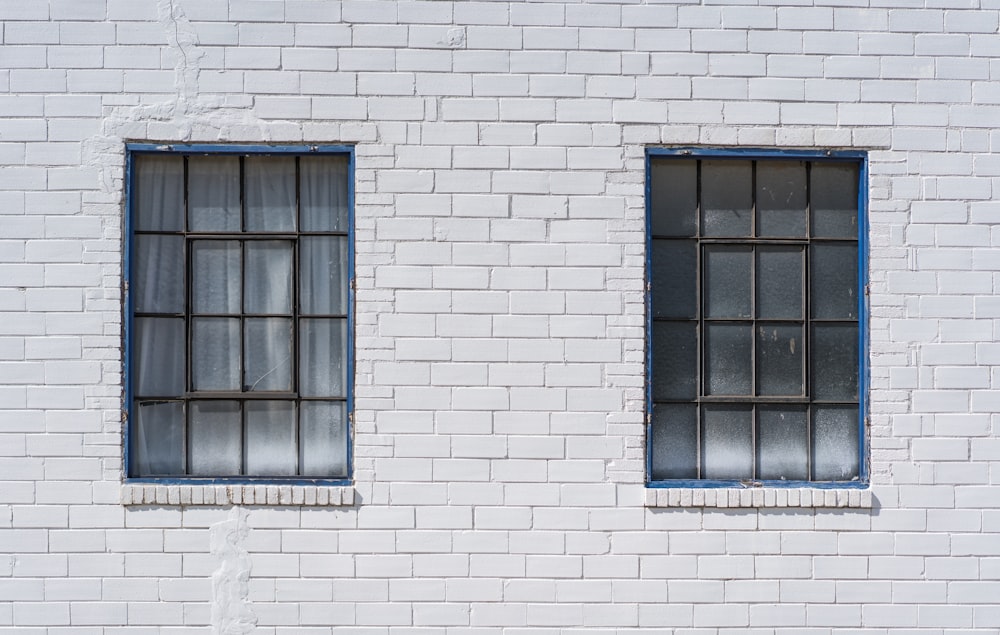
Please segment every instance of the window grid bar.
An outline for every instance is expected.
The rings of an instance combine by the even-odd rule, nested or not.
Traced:
[[[697,379],[696,397],[701,396],[705,370],[703,361],[705,340],[704,335],[703,319],[702,266],[702,250],[700,242],[703,231],[703,200],[702,183],[703,161],[699,159],[696,163],[696,191],[695,230],[696,242],[695,247],[696,269],[695,311],[696,319],[695,335],[696,339],[696,375]],[[704,460],[702,407],[699,403],[695,408],[695,440],[697,450],[695,460],[695,472],[698,479],[703,478]]]
[[[812,363],[812,324],[811,295],[808,291],[811,283],[811,269],[810,265],[811,255],[812,225],[811,221],[813,204],[811,182],[813,161],[805,161],[806,177],[805,181],[806,193],[806,237],[810,241],[804,248],[803,276],[802,281],[803,307],[805,324],[803,337],[805,358],[803,368],[804,380],[803,387],[807,398],[813,394],[811,373]],[[811,399],[806,408],[806,440],[807,444],[806,461],[806,476],[811,480],[815,478],[814,471],[814,432],[812,423],[813,415],[813,404]]]

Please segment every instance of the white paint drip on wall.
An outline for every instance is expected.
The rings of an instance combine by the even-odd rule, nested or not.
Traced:
[[[213,524],[210,529],[210,553],[219,560],[219,565],[212,576],[212,602],[211,621],[213,633],[221,635],[240,635],[254,631],[257,620],[249,600],[249,578],[251,567],[251,558],[244,544],[250,531],[247,523],[248,511],[235,505],[231,510],[227,520]]]

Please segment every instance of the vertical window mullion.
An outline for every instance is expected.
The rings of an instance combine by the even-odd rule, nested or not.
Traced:
[[[182,183],[182,204],[183,208],[181,221],[183,258],[185,269],[184,277],[185,281],[184,306],[185,352],[185,391],[190,390],[192,386],[191,323],[193,282],[192,249],[188,239],[189,219],[189,161],[187,155],[182,155],[183,170]],[[183,454],[182,465],[182,471],[185,475],[190,473],[190,424],[191,410],[188,406],[188,400],[184,398],[182,408],[182,450]]]
[[[803,386],[808,402],[806,410],[807,465],[806,472],[810,480],[814,478],[813,467],[814,463],[813,448],[813,410],[811,401],[812,391],[811,361],[812,351],[812,330],[810,281],[811,277],[810,258],[812,239],[812,194],[811,181],[812,161],[806,161],[806,243],[803,253],[803,274],[802,281],[804,340],[804,360],[803,367],[804,381]]]
[[[705,370],[704,357],[704,319],[702,286],[703,282],[702,265],[702,249],[701,245],[702,229],[702,161],[696,160],[696,209],[695,213],[696,267],[697,282],[695,286],[696,337],[697,383],[695,418],[695,438],[697,451],[696,462],[696,478],[703,478],[704,451],[702,443],[702,397],[704,393],[705,379],[703,375]]]
[[[299,383],[299,340],[298,313],[299,291],[299,237],[302,231],[301,196],[301,158],[297,156],[295,160],[295,237],[292,243],[292,274],[291,287],[292,335],[292,357],[291,364],[292,390],[298,397]],[[294,424],[294,436],[296,463],[296,474],[302,475],[303,469],[303,464],[301,434],[301,400],[297,398],[293,401]]]

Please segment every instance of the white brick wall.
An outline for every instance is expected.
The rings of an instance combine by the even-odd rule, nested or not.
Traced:
[[[0,534],[0,632],[204,632],[418,634],[666,633],[997,632],[1000,622],[1000,356],[996,333],[1000,207],[992,202],[1000,173],[1000,82],[996,78],[1000,5],[994,0],[923,2],[706,3],[474,2],[399,0],[0,0]],[[356,145],[357,350],[354,489],[242,488],[227,490],[121,487],[121,260],[124,141],[345,143]],[[871,490],[849,500],[818,491],[644,493],[643,334],[643,150],[661,144],[864,149],[870,151]]]

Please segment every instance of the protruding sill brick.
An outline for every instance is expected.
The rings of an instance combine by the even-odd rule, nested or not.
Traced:
[[[762,487],[741,489],[679,488],[646,488],[645,493],[645,506],[669,508],[677,507],[686,508],[696,507],[711,508],[872,508],[872,490],[864,489],[822,489],[800,488],[772,488]]]
[[[123,484],[121,490],[121,504],[127,506],[152,505],[180,506],[233,505],[305,506],[354,506],[355,491],[353,486],[293,485],[181,485]]]

